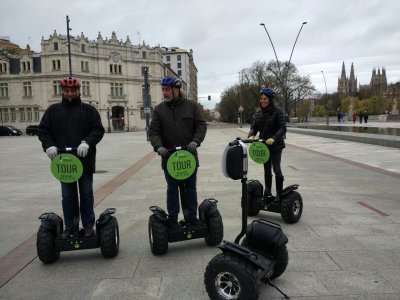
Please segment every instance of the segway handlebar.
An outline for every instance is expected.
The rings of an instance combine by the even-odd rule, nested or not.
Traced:
[[[167,149],[170,153],[180,150],[187,150],[188,148],[188,146],[178,146],[176,147]]]
[[[263,139],[242,139],[239,137],[237,137],[236,140],[233,141],[229,143],[229,147],[230,146],[238,145],[240,143],[238,142],[247,143],[260,142],[265,144],[267,142]]]
[[[57,150],[59,154],[62,153],[68,153],[75,152],[77,151],[77,147],[63,147],[61,148],[57,148]]]

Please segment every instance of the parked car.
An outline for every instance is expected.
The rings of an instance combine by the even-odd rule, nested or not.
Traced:
[[[22,135],[22,131],[11,125],[3,125],[5,126],[0,126],[0,136],[18,136]]]
[[[39,127],[39,125],[31,125],[27,126],[26,130],[26,134],[28,135],[35,136],[33,135],[38,135]]]

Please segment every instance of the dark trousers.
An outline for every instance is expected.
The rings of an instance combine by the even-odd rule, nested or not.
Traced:
[[[164,172],[167,184],[167,208],[170,219],[177,219],[180,211],[179,194],[179,186],[184,189],[184,193],[185,203],[189,216],[190,217],[195,217],[197,214],[197,205],[198,207],[197,198],[197,188],[196,184],[197,178],[197,168],[194,173],[188,179],[184,180],[177,180],[171,177],[165,169]]]
[[[272,176],[272,172],[271,167],[272,167],[276,177],[282,177],[281,164],[282,148],[281,150],[270,152],[270,158],[264,165],[264,172],[265,176]]]
[[[94,203],[93,190],[93,174],[83,174],[78,181],[80,204],[80,211],[82,223],[83,227],[90,226],[94,225],[95,221],[95,215],[93,207]],[[65,225],[66,227],[73,228],[74,220],[74,202],[76,187],[76,182],[72,183],[61,183],[62,197],[62,205],[64,217]]]

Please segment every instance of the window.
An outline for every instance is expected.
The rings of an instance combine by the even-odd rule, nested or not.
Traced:
[[[11,119],[10,120],[11,122],[15,122],[16,120],[16,112],[15,108],[10,108],[10,115]]]
[[[22,64],[22,71],[25,72],[29,72],[31,69],[31,65],[30,61],[23,61]]]
[[[0,109],[0,121],[5,122],[9,122],[9,113],[7,108],[3,108],[5,109]]]
[[[7,73],[7,63],[3,62],[1,62],[0,65],[0,73]]]
[[[39,116],[40,118],[39,113],[39,108],[36,107],[34,108],[33,109],[34,122],[39,122]]]
[[[110,64],[110,73],[113,74],[122,74],[122,65],[114,64]]]
[[[19,108],[20,121],[23,122],[25,121],[25,108]]]
[[[32,84],[29,80],[29,82],[23,82],[23,93],[24,97],[31,97],[32,95]]]
[[[61,62],[58,58],[57,60],[52,60],[52,64],[53,70],[60,70],[61,68]]]
[[[53,96],[61,96],[62,91],[61,88],[60,83],[62,82],[59,80],[53,80],[52,82],[53,92]]]
[[[169,62],[171,61],[171,58],[168,54],[166,57],[166,61]]]
[[[111,97],[122,97],[123,95],[123,84],[121,83],[111,83]]]
[[[82,92],[82,96],[90,96],[90,82],[88,81],[82,81],[81,92]]]
[[[181,55],[177,55],[177,61],[181,61]]]
[[[54,41],[53,46],[54,51],[58,51],[58,44],[59,43],[55,42]]]
[[[147,52],[142,52],[142,57],[143,59],[147,59]]]
[[[178,70],[178,76],[182,76],[182,71],[180,70]]]
[[[177,68],[181,68],[182,63],[181,65],[181,63],[177,63]]]
[[[28,122],[32,122],[32,108],[28,107],[27,109],[26,107],[27,121]]]
[[[85,46],[87,45],[83,44],[81,46],[81,52],[84,53],[86,52],[86,47]]]
[[[87,61],[81,61],[81,71],[84,72],[89,72],[89,62]]]
[[[8,98],[8,83],[2,82],[0,82],[0,98]]]

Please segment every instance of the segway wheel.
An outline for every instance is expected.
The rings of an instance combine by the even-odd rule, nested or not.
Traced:
[[[219,212],[217,211],[211,215],[207,218],[208,234],[204,238],[206,243],[210,246],[214,246],[218,245],[222,242],[223,236],[223,225],[222,218]]]
[[[100,227],[99,232],[99,240],[101,252],[104,258],[112,258],[117,256],[119,252],[119,227],[117,219],[115,217],[111,216],[109,220],[102,226]]]
[[[257,275],[257,270],[256,266],[245,259],[232,253],[227,252],[225,253],[221,253],[214,257],[209,263],[206,268],[204,276],[204,281],[208,295],[212,299],[222,300],[229,299],[241,300],[254,299],[258,299],[260,292],[260,287],[261,283]]]
[[[303,203],[301,195],[297,192],[293,191],[286,195],[287,196],[282,197],[281,212],[281,216],[283,220],[287,223],[292,224],[297,223],[300,219],[302,214],[303,208]]]
[[[286,245],[283,245],[283,246],[279,248],[273,256],[276,261],[275,267],[273,273],[269,279],[273,279],[277,278],[283,274],[287,267],[289,259],[288,253]],[[242,241],[241,245],[245,247],[248,247],[248,241],[246,237]]]
[[[154,214],[149,217],[148,228],[149,240],[152,253],[156,255],[161,255],[166,253],[168,249],[168,228],[167,224],[159,219],[158,219]]]
[[[37,244],[36,242],[37,249],[37,253],[39,258],[43,263],[48,264],[52,263],[58,260],[60,256],[60,252],[55,250],[55,237],[56,237],[55,233],[50,230],[47,229],[42,226],[40,226],[37,235]]]
[[[249,180],[247,183],[247,194],[248,210],[247,212],[248,216],[256,216],[259,212],[261,208],[259,201],[262,198],[263,194],[263,187],[259,181],[257,180]]]
[[[274,279],[277,278],[283,274],[287,267],[289,259],[288,253],[286,245],[281,246],[276,252],[275,256],[276,262],[275,266],[274,271],[270,279]]]

